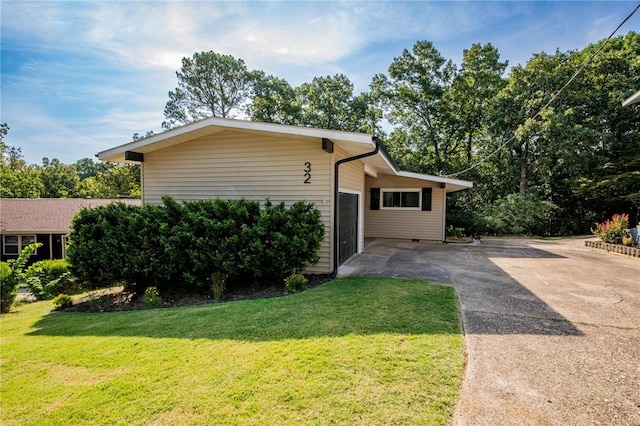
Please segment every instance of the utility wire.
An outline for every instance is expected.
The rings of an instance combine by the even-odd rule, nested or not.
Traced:
[[[634,10],[625,18],[599,47],[580,67],[566,83],[558,90],[554,94],[548,102],[541,108],[537,112],[529,121],[533,121],[542,114],[544,110],[550,106],[555,100],[573,81],[584,69],[603,49],[618,31],[640,8],[640,3],[638,3]],[[516,135],[515,132],[510,138],[489,154],[483,157],[480,161],[469,167],[461,171],[451,174],[445,176],[447,177],[453,177],[470,171],[478,167],[492,157],[509,143],[515,139]]]

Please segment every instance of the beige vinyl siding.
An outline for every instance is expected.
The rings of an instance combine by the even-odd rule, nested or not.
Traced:
[[[339,178],[340,176],[339,189],[347,189],[355,191],[363,192],[365,183],[364,180],[364,163],[359,160],[348,162],[340,165]],[[349,156],[346,152],[338,147],[337,146],[335,152],[336,162]]]
[[[389,238],[443,241],[444,237],[445,211],[445,189],[440,188],[438,183],[383,174],[379,174],[377,178],[366,176],[365,207],[365,237],[372,238]],[[400,189],[426,188],[432,187],[432,211],[390,209],[370,210],[370,188],[393,189]]]
[[[325,273],[330,271],[330,246],[329,241],[332,211],[331,206],[331,155],[321,150],[320,140],[222,132],[218,134],[184,143],[146,154],[144,165],[143,195],[145,203],[159,204],[163,196],[168,195],[179,201],[186,201],[215,198],[256,200],[263,202],[268,198],[274,203],[285,202],[288,206],[299,200],[313,203],[320,210],[325,227],[325,238],[319,251],[320,261],[307,270],[312,273]],[[304,184],[306,161],[311,164],[310,183]]]

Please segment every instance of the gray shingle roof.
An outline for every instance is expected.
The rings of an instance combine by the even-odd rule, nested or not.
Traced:
[[[9,232],[15,233],[20,232],[49,233],[68,233],[70,223],[75,214],[84,207],[94,207],[103,206],[115,202],[123,202],[130,205],[141,205],[141,199],[123,199],[119,200],[107,199],[50,198],[29,199],[17,198],[1,198],[0,203],[0,232],[4,233]]]

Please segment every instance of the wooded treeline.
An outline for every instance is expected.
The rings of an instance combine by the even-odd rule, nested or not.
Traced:
[[[640,88],[640,34],[630,33],[591,45],[576,51],[535,54],[524,66],[514,66],[507,73],[508,65],[491,44],[475,44],[463,52],[463,62],[458,66],[443,56],[430,41],[420,41],[394,59],[387,73],[373,76],[368,92],[355,94],[353,85],[345,75],[319,77],[294,88],[287,81],[260,71],[249,71],[242,60],[212,52],[197,53],[183,60],[182,69],[177,73],[178,87],[169,94],[163,127],[167,129],[211,115],[221,117],[248,116],[251,120],[371,133],[380,136],[387,150],[403,170],[447,176],[474,181],[475,188],[450,196],[448,212],[449,224],[466,229],[467,233],[522,233],[544,235],[587,233],[594,224],[616,213],[630,213],[632,223],[637,223],[640,203],[640,106],[621,107],[622,101]],[[559,91],[586,62],[584,68],[564,90]]]
[[[632,225],[639,221],[640,195],[640,105],[622,106],[622,101],[640,88],[640,35],[634,31],[625,35],[598,42],[576,51],[534,54],[527,64],[510,68],[492,44],[474,44],[463,52],[463,61],[459,66],[444,57],[430,41],[419,41],[393,60],[386,73],[373,76],[367,92],[355,93],[353,83],[344,75],[318,77],[295,88],[285,80],[258,70],[249,70],[243,60],[213,52],[201,52],[183,60],[181,70],[177,72],[178,87],[170,93],[164,110],[166,130],[209,116],[247,118],[251,120],[375,134],[380,137],[390,155],[403,170],[445,176],[474,181],[475,187],[449,196],[448,213],[449,225],[465,228],[467,234],[501,234],[560,235],[588,233],[596,221],[601,221],[615,213],[629,213]],[[564,90],[558,92],[587,61],[586,66]]]
[[[9,129],[6,123],[0,125],[0,197],[5,198],[92,198],[115,199],[123,196],[140,197],[140,169],[138,165],[95,162],[89,158],[84,158],[71,165],[64,164],[57,159],[43,158],[41,165],[28,164],[22,156],[20,148],[7,145],[4,141]]]

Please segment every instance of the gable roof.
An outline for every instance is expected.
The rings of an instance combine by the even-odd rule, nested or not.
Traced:
[[[123,202],[129,205],[141,205],[141,199],[89,199],[67,198],[39,198],[35,199],[13,198],[1,198],[0,203],[0,232],[5,233],[9,232],[14,233],[24,232],[39,233],[68,233],[70,229],[70,223],[76,213],[84,207],[95,207],[107,205],[114,202]]]
[[[125,162],[125,153],[129,151],[144,154],[152,152],[202,137],[214,135],[225,131],[272,135],[287,138],[306,138],[318,140],[325,138],[344,149],[349,155],[357,155],[372,151],[375,147],[375,140],[374,135],[297,126],[213,117],[209,117],[168,131],[121,145],[98,153],[98,159],[106,161]],[[452,192],[472,187],[473,182],[415,173],[402,172],[383,148],[376,155],[362,159],[365,164],[376,172],[447,184],[446,192]]]

